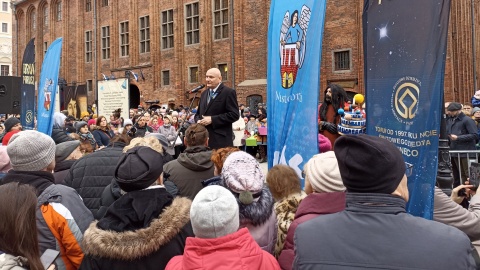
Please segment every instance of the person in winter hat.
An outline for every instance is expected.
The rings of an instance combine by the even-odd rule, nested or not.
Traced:
[[[80,121],[75,123],[75,126],[77,134],[80,136],[80,141],[83,142],[88,142],[91,146],[94,151],[97,147],[97,144],[95,139],[93,135],[89,130],[88,125],[88,123],[83,121]]]
[[[81,151],[81,143],[77,139],[73,141],[69,141],[61,143],[56,146],[55,157],[55,162],[54,175],[56,184],[65,184],[65,179],[70,169],[76,161],[76,160],[80,159],[83,155]]]
[[[12,136],[22,130],[22,126],[20,120],[15,117],[11,117],[6,120],[4,124],[5,128],[3,135],[0,135],[2,143],[3,146],[7,145]]]
[[[320,215],[335,213],[341,211],[345,208],[345,188],[343,184],[335,154],[333,151],[327,151],[313,156],[305,165],[303,170],[305,181],[305,191],[308,195],[301,201],[298,207],[293,221],[288,229],[284,246],[278,258],[278,261],[282,269],[292,269],[294,258],[294,236],[296,229],[299,225]]]
[[[250,233],[263,250],[273,254],[277,236],[277,224],[276,215],[274,209],[274,200],[268,187],[264,185],[265,181],[265,177],[259,163],[250,155],[242,151],[231,153],[226,159],[223,165],[221,176],[222,180],[220,184],[230,190],[236,198],[239,206],[240,220],[240,228],[247,227]]]
[[[472,246],[467,236],[462,232],[455,228],[419,217],[414,217],[406,212],[406,204],[409,199],[409,192],[407,186],[407,168],[401,152],[394,143],[379,137],[362,134],[358,135],[344,135],[336,140],[334,150],[342,180],[347,192],[346,197],[345,210],[332,214],[319,216],[298,226],[295,232],[295,251],[293,269],[332,268],[370,269],[374,268],[391,269],[476,269]],[[424,250],[429,250],[434,257],[423,256]]]
[[[246,228],[239,229],[239,208],[235,198],[232,193],[223,187],[214,185],[206,187],[199,192],[193,201],[191,207],[190,212],[191,224],[196,237],[187,237],[184,255],[172,258],[168,264],[165,270],[196,269],[259,269],[280,269],[275,259],[265,251],[261,250]]]
[[[1,181],[1,185],[14,182],[32,186],[35,190],[37,197],[36,215],[39,240],[40,254],[50,249],[61,251],[56,263],[59,269],[78,269],[83,258],[83,253],[80,244],[84,233],[93,218],[76,191],[64,185],[55,185],[52,171],[55,166],[55,154],[56,146],[54,140],[46,134],[32,130],[18,132],[12,137],[7,148],[12,168]]]
[[[161,154],[147,146],[138,146],[130,149],[119,158],[113,177],[125,194],[115,201],[108,209],[104,216],[97,222],[93,222],[85,233],[85,237],[82,245],[85,255],[81,269],[164,269],[170,259],[175,256],[183,254],[186,237],[193,235],[190,219],[190,210],[191,200],[179,197],[174,199],[167,191],[163,185],[163,160]]]
[[[319,153],[324,153],[332,150],[332,146],[330,141],[328,138],[321,134],[318,134],[318,143]]]

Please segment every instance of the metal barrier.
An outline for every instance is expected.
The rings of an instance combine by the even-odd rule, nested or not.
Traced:
[[[479,162],[480,152],[480,150],[450,150],[449,152],[450,158],[467,158],[468,166],[468,173],[467,177],[469,177],[470,173],[470,167],[472,162]],[[460,166],[457,166],[459,177],[459,179],[462,179],[462,171]],[[453,172],[453,168],[452,166],[452,170]],[[460,183],[463,184],[465,183]]]

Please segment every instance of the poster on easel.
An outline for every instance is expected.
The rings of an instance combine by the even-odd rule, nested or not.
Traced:
[[[125,119],[129,119],[129,81],[126,77],[121,79],[107,80],[102,81],[98,81],[97,88],[97,116],[105,116],[108,120],[111,114],[116,110],[121,108],[121,116]]]

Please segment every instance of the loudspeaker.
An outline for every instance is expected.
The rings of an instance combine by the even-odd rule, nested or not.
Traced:
[[[7,76],[0,76],[0,113],[9,114],[21,114],[21,89],[20,91],[21,83],[21,77]]]

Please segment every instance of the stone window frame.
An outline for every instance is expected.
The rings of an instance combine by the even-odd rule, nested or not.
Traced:
[[[6,1],[2,1],[2,12],[8,12],[8,4],[10,4]]]
[[[2,22],[2,33],[8,33],[8,23]]]
[[[128,57],[129,55],[129,21],[127,20],[128,21],[123,21],[119,22],[119,53],[120,57]]]
[[[8,65],[0,65],[0,76],[9,76],[10,72],[10,66]]]
[[[185,45],[195,45],[200,43],[200,12],[199,1],[185,4]]]
[[[62,20],[62,1],[57,1],[55,4],[55,8],[56,20],[57,22]]]
[[[332,69],[333,73],[348,73],[352,71],[352,50],[351,48],[347,48],[345,49],[341,49],[333,50],[332,53]],[[339,58],[341,57],[341,53],[348,53],[348,69],[346,68],[342,68],[337,65],[337,57]]]
[[[229,39],[229,0],[212,0],[212,13],[213,35],[213,39],[216,40]],[[219,37],[217,33],[218,28],[219,30]],[[218,21],[216,20],[218,15]],[[218,7],[217,5],[218,2]]]
[[[161,77],[162,86],[170,86],[171,82],[170,81],[170,70],[162,70],[161,73],[162,79]],[[167,83],[165,83],[166,78],[168,79]]]
[[[161,43],[162,49],[169,49],[174,48],[174,11],[173,9],[170,9],[162,11],[161,16]]]
[[[150,51],[150,24],[149,15],[147,15],[139,18],[139,50],[140,54],[147,53],[151,52]]]
[[[218,69],[220,70],[222,78],[222,82],[227,81],[228,81],[228,64],[226,63],[218,63],[217,66]],[[226,68],[223,70],[221,69]]]
[[[102,56],[102,60],[106,60],[110,59],[110,26],[105,26],[101,27],[101,44]]]
[[[85,0],[85,12],[89,12],[92,11],[92,0]]]
[[[89,31],[85,31],[85,62],[90,63],[93,61],[93,52],[92,48],[93,44],[93,34],[92,30],[87,30]]]
[[[197,65],[193,66],[188,66],[188,83],[192,84],[197,83],[200,81],[199,78],[199,66]],[[195,68],[196,70],[195,75],[193,75],[193,72]],[[195,80],[192,80],[194,77],[191,76],[195,76]]]

